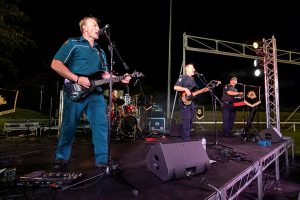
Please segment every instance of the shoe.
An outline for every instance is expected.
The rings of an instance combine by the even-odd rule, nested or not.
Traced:
[[[62,159],[59,159],[55,161],[53,168],[54,170],[59,171],[65,170],[67,166],[67,161]]]

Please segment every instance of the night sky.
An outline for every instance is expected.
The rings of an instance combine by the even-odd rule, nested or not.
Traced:
[[[95,16],[101,20],[100,27],[104,27],[106,23],[110,25],[111,38],[125,63],[130,67],[129,73],[135,70],[142,72],[145,76],[140,83],[150,86],[159,91],[167,91],[168,50],[169,46],[169,1],[165,0],[139,1],[117,1],[113,0],[105,1],[94,0],[78,2],[72,1],[53,0],[49,1],[22,0],[20,6],[31,19],[27,27],[32,32],[33,36],[39,47],[38,52],[27,52],[22,61],[23,65],[29,66],[39,71],[49,71],[51,61],[55,53],[67,38],[81,36],[78,24],[81,19],[86,16]],[[172,72],[171,89],[173,93],[173,85],[179,76],[182,59],[182,47],[183,33],[196,36],[248,44],[275,36],[278,49],[300,51],[300,42],[299,13],[296,6],[288,3],[277,5],[273,3],[260,1],[260,5],[253,1],[237,3],[233,3],[212,1],[208,4],[200,1],[173,1],[172,30]],[[222,81],[222,85],[227,83],[232,74],[238,76],[240,82],[253,85],[262,84],[262,81],[252,76],[253,66],[253,60],[195,52],[188,52],[187,61],[195,64],[197,71],[204,74],[207,81],[214,79]],[[298,77],[300,70],[300,66],[278,63],[279,76],[280,96],[282,102],[298,105],[299,101],[294,97],[295,90],[300,91]],[[121,74],[125,71],[118,57],[114,54],[115,65],[113,69]],[[98,41],[109,56],[107,39],[101,37]],[[221,87],[216,92],[220,96]]]

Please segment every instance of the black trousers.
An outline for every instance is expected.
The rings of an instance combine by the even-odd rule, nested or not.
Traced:
[[[236,114],[236,108],[231,104],[227,103],[223,103],[222,110],[223,128],[223,132],[225,136],[231,136],[231,132],[233,128],[235,120]]]

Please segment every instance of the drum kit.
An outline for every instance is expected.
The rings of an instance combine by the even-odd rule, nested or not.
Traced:
[[[139,99],[140,95],[135,95],[131,97],[131,96],[126,94],[125,97],[114,98],[112,102],[112,107],[110,115],[111,123],[111,135],[112,139],[135,139],[138,137],[142,137],[142,136],[144,132],[141,127],[140,124],[140,109],[142,105],[139,103]]]

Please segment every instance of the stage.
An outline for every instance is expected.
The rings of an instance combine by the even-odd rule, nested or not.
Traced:
[[[93,148],[90,135],[86,133],[79,133],[73,146],[72,155],[65,173],[80,177],[72,181],[58,179],[50,185],[35,177],[35,183],[31,183],[27,175],[36,172],[52,173],[52,166],[57,138],[53,135],[36,136],[27,138],[1,138],[1,165],[0,169],[15,170],[15,176],[8,174],[11,178],[2,178],[1,184],[0,199],[210,199],[254,199],[297,199],[300,188],[299,174],[300,170],[299,165],[293,158],[293,138],[284,138],[279,142],[268,145],[260,145],[255,141],[244,142],[239,136],[231,137],[222,137],[220,132],[205,131],[193,134],[192,141],[182,141],[180,138],[163,134],[157,134],[148,140],[143,139],[135,140],[131,139],[118,141],[110,140],[110,154],[118,169],[107,173],[100,171],[94,165]],[[161,179],[160,174],[156,174],[149,170],[148,166],[151,161],[147,160],[147,155],[152,147],[157,143],[166,144],[188,144],[193,141],[199,141],[204,136],[207,140],[206,151],[201,153],[207,154],[210,161],[215,161],[209,168],[202,172],[165,181]],[[174,147],[169,154],[177,155],[176,159],[180,162],[180,157],[184,156],[188,159],[190,155],[196,153],[191,149],[186,151],[186,155],[180,155]],[[176,172],[177,166],[173,166]]]

